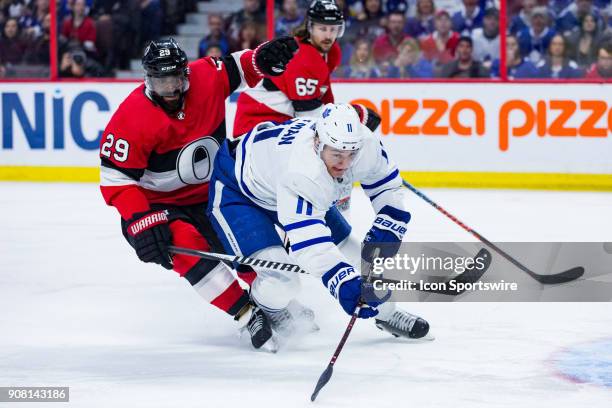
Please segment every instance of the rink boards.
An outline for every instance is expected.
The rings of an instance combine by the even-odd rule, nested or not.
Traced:
[[[600,84],[393,83],[338,83],[333,85],[336,102],[361,102],[380,113],[382,120],[378,133],[405,177],[418,186],[443,187],[522,188],[571,190],[612,190],[612,86]],[[11,82],[0,84],[0,106],[2,126],[2,141],[0,147],[0,180],[65,181],[98,181],[98,145],[104,128],[116,108],[138,83],[97,82],[77,83]],[[228,127],[232,125],[235,108],[235,97],[228,102]]]

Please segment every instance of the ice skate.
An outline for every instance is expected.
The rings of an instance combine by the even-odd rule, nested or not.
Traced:
[[[375,326],[381,330],[389,333],[395,337],[399,337],[416,340],[418,339],[427,340],[433,340],[433,336],[429,335],[429,323],[425,320],[417,316],[400,309],[396,309],[392,304],[385,304],[388,310],[383,309],[377,318],[375,318]]]
[[[250,342],[255,349],[276,353],[279,347],[277,341],[274,337],[270,322],[263,310],[257,306],[252,306],[249,311],[250,312],[250,316],[246,325],[241,328],[241,337],[247,334],[250,338]]]

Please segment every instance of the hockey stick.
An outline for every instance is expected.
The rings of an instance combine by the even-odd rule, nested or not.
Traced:
[[[364,306],[365,302],[363,298],[361,298],[354,311],[342,337],[328,365],[319,378],[312,394],[311,395],[311,401],[314,402],[320,391],[330,380],[333,373],[333,367],[343,348],[354,325],[362,307]],[[371,266],[366,278],[365,283],[370,283],[370,278],[372,274],[372,269]],[[377,258],[379,253],[379,249],[376,249],[372,258]]]
[[[580,278],[585,272],[584,268],[580,266],[552,275],[544,275],[536,273],[531,270],[490,241],[468,226],[451,214],[405,180],[403,180],[403,185],[425,201],[475,237],[524,272],[537,281],[543,284],[556,284],[568,282]]]
[[[169,251],[178,254],[193,256],[205,259],[220,261],[230,264],[235,263],[252,266],[257,266],[274,270],[307,274],[305,270],[301,269],[299,265],[258,259],[249,257],[229,255],[202,251],[193,249],[174,246],[169,246]]]
[[[321,390],[329,381],[333,373],[333,367],[339,355],[342,350],[355,323],[359,313],[363,305],[363,302],[360,302],[357,306],[341,339],[327,367],[324,371],[320,376],[313,392],[310,399],[313,403]]]
[[[482,267],[477,267],[475,263],[473,264],[462,273],[453,278],[446,280],[441,279],[428,281],[428,283],[442,283],[439,288],[431,289],[416,289],[421,292],[439,294],[453,296],[457,296],[463,294],[467,289],[450,289],[449,283],[453,282],[457,285],[463,283],[462,287],[465,288],[465,284],[477,283],[488,269],[491,263],[492,259],[490,252],[485,248],[481,248],[474,259],[480,259],[482,263]],[[373,282],[393,283],[397,284],[403,282],[399,280],[389,279],[382,277],[384,278],[374,278]]]
[[[180,254],[223,262],[231,266],[235,263],[246,265],[262,267],[280,271],[293,272],[303,274],[309,274],[308,272],[300,268],[299,265],[258,259],[249,257],[229,255],[203,251],[194,249],[174,246],[169,246],[169,251],[176,254]],[[479,269],[474,266],[470,268],[453,280],[459,283],[476,283],[488,268],[490,264],[490,254],[483,247],[475,257],[484,259],[485,263],[483,268]],[[457,291],[423,290],[419,289],[419,291],[436,293],[448,295],[458,295],[462,293]],[[381,279],[386,282],[397,282],[391,280]]]

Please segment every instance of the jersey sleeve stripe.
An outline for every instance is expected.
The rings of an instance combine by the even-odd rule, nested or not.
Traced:
[[[367,184],[361,183],[362,188],[365,189],[373,189],[381,186],[397,177],[399,173],[399,169],[395,169],[393,172],[383,179],[376,182],[372,184]]]
[[[331,236],[323,236],[321,237],[313,238],[311,239],[296,243],[296,244],[291,245],[291,250],[294,252],[305,248],[311,246],[322,243],[333,242]]]
[[[137,181],[123,173],[113,168],[101,166],[100,171],[100,186],[117,186],[137,184]]]
[[[306,215],[311,216],[313,212],[313,205],[309,202],[307,202],[307,206]]]
[[[280,91],[279,87],[270,79],[268,78],[264,78],[262,84],[263,87],[268,91]]]
[[[244,74],[241,67],[240,62],[240,57],[241,53],[233,53],[229,56],[226,56],[221,58],[225,66],[229,80],[230,94],[234,92],[241,84],[244,80]]]
[[[370,201],[373,201],[382,194],[386,192],[391,190],[391,188],[386,188],[388,189],[384,189],[381,191],[372,196],[369,197]]]
[[[311,99],[309,100],[293,100],[292,103],[293,106],[295,111],[298,112],[310,111],[318,108],[323,105],[322,101],[318,99]]]
[[[292,223],[285,225],[283,229],[287,232],[290,231],[297,229],[302,228],[313,225],[318,224],[326,225],[324,220],[318,219],[310,219],[308,220],[300,221]]]
[[[143,175],[145,171],[144,169],[130,168],[123,168],[118,166],[113,162],[103,157],[101,159],[101,172],[103,171],[102,169],[106,168],[115,170],[123,174],[130,179],[136,181],[140,180]]]
[[[304,200],[300,195],[298,198],[298,199],[296,211],[297,214],[301,214],[302,212]]]
[[[381,152],[382,156],[386,159],[387,163],[389,163],[389,159],[387,154],[383,147],[382,142],[380,144],[381,148]]]

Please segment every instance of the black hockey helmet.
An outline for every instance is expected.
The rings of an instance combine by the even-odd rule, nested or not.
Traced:
[[[186,53],[182,50],[174,39],[168,39],[151,41],[145,50],[142,60],[142,64],[148,76],[158,77],[181,74],[187,67],[188,60]]]
[[[309,21],[324,24],[340,24],[344,22],[344,19],[342,11],[335,2],[334,0],[314,0],[310,5],[307,14]]]
[[[176,113],[182,108],[185,94],[189,87],[188,75],[189,73],[187,54],[182,50],[174,39],[168,39],[151,41],[145,50],[142,60],[142,64],[145,71],[145,85],[148,96],[168,113]],[[163,99],[168,97],[170,100]]]
[[[341,29],[339,37],[344,33],[344,19],[343,12],[334,0],[313,0],[308,9],[307,14],[308,28],[310,32],[312,23],[332,25],[340,25]]]

